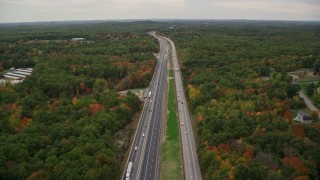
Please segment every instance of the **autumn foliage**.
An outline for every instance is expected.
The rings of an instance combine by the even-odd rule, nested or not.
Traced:
[[[81,84],[80,82],[80,89],[82,93],[86,94],[90,94],[91,90],[86,84],[82,82]]]
[[[253,157],[253,155],[251,151],[250,150],[246,150],[243,155],[246,159],[252,159]]]
[[[282,159],[282,162],[285,166],[286,165],[293,167],[298,173],[302,175],[306,175],[310,173],[310,169],[306,167],[305,166],[303,162],[302,162],[300,158],[296,157],[286,157]]]
[[[26,179],[29,180],[44,180],[45,178],[45,171],[44,170],[40,170],[38,171],[32,172],[32,174]]]
[[[31,119],[27,117],[24,117],[22,120],[22,124],[23,126],[27,126],[31,121]]]
[[[302,124],[295,124],[294,126],[293,124],[292,131],[296,137],[302,138],[300,137],[305,137],[305,133],[304,128]]]
[[[59,101],[55,100],[50,106],[51,113],[52,112],[53,112],[56,108],[58,105]]]
[[[287,109],[284,113],[284,119],[288,121],[292,121],[293,118],[291,112],[288,110]]]
[[[248,95],[252,95],[254,93],[254,89],[251,87],[249,87],[246,91],[246,92]]]
[[[103,111],[105,108],[103,105],[95,103],[96,104],[90,104],[88,108],[88,111],[93,114],[97,113],[99,111]]]
[[[209,151],[217,151],[217,147],[212,145],[210,146],[208,146],[207,149]]]
[[[218,147],[217,147],[220,152],[227,152],[229,150],[229,146],[226,144],[219,144]]]
[[[117,89],[126,90],[133,88],[146,88],[150,82],[156,62],[156,58],[153,53],[159,52],[159,43],[155,38],[148,35],[141,28],[145,29],[144,25],[130,24],[99,24],[94,23],[87,26],[85,32],[77,26],[65,24],[55,26],[39,25],[42,27],[31,25],[27,28],[14,25],[11,30],[1,26],[0,45],[0,72],[7,72],[11,67],[18,68],[34,68],[33,73],[21,83],[13,84],[0,83],[0,179],[25,179],[29,180],[54,179],[117,179],[121,173],[120,164],[130,144],[131,133],[128,133],[127,125],[132,121],[134,115],[141,110],[141,101],[134,93],[129,92],[124,96],[120,96]],[[72,37],[78,36],[85,37],[85,41],[71,41]],[[142,30],[135,33],[137,27]]]
[[[198,122],[202,122],[200,121],[204,120],[204,116],[200,113],[198,113],[196,117],[196,121]]]
[[[305,175],[303,176],[299,176],[294,178],[294,180],[309,180],[309,177]]]
[[[294,179],[295,176],[308,175],[308,179],[317,179],[319,167],[310,164],[320,164],[319,156],[319,131],[312,128],[313,125],[299,124],[293,121],[293,113],[305,107],[305,102],[297,95],[303,86],[292,84],[292,79],[287,73],[291,71],[295,71],[301,68],[314,68],[314,64],[319,64],[318,55],[314,53],[310,56],[303,53],[297,55],[297,49],[303,49],[309,53],[312,48],[316,53],[318,49],[304,45],[319,42],[319,37],[314,37],[312,32],[304,28],[299,30],[273,24],[271,28],[266,26],[262,28],[256,25],[249,25],[243,28],[233,24],[233,26],[210,24],[206,26],[193,26],[181,27],[178,32],[167,32],[175,41],[177,49],[183,58],[180,62],[183,67],[181,71],[190,106],[194,117],[200,145],[198,152],[201,169],[205,179]],[[288,166],[294,167],[300,173],[295,173]],[[308,40],[303,39],[307,33],[312,38]],[[282,47],[273,45],[280,42]],[[281,164],[279,159],[286,157]],[[320,83],[316,83],[315,87],[320,87]],[[300,159],[289,159],[296,156]]]
[[[197,98],[200,94],[200,91],[197,87],[190,84],[187,86],[189,98],[192,100]]]

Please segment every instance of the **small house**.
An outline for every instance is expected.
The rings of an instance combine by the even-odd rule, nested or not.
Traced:
[[[308,114],[302,111],[299,111],[296,118],[294,119],[302,123],[307,124],[311,123],[313,121],[312,117]]]

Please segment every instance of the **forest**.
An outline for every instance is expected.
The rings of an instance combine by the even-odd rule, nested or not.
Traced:
[[[193,117],[198,144],[198,153],[203,179],[318,179],[320,170],[320,123],[315,115],[316,122],[309,124],[301,124],[293,120],[299,110],[307,108],[297,92],[304,87],[293,84],[288,72],[308,67],[318,73],[320,61],[320,24],[309,22],[290,22],[210,21],[192,22],[184,21],[165,23],[144,21],[142,22],[113,22],[73,24],[55,24],[45,23],[5,26],[0,26],[0,72],[4,73],[11,67],[19,68],[30,67],[34,69],[33,74],[17,85],[4,84],[0,88],[0,179],[120,179],[120,164],[128,147],[128,142],[119,147],[118,134],[129,130],[124,136],[129,139],[134,130],[125,128],[136,113],[140,111],[141,103],[137,96],[129,92],[126,96],[120,95],[118,91],[147,87],[150,81],[156,62],[153,53],[159,52],[158,41],[147,35],[148,31],[155,30],[173,40],[177,48],[186,92]],[[319,84],[313,84],[311,95],[316,98],[316,88]],[[72,41],[71,38],[85,38],[80,41]]]
[[[296,84],[292,84],[292,79],[287,72],[303,68],[315,68],[320,60],[320,23],[304,22],[230,22],[188,23],[178,24],[174,29],[162,31],[164,35],[169,36],[176,44],[183,76],[185,89],[188,98],[191,111],[194,117],[198,143],[198,153],[203,179],[278,179],[318,179],[320,175],[320,125],[316,114],[313,124],[304,124],[293,121],[298,110],[305,108],[304,102],[297,94],[301,87]]]
[[[159,52],[158,41],[146,33],[151,29],[162,28],[158,23],[148,22],[135,22],[130,23],[66,24],[44,24],[0,27],[0,72],[4,73],[12,67],[19,68],[33,68],[34,72],[21,83],[16,85],[6,84],[0,86],[0,179],[117,179],[121,176],[120,164],[128,147],[129,141],[119,147],[118,133],[123,131],[127,124],[132,121],[132,117],[140,110],[142,104],[137,96],[130,92],[125,96],[116,92],[123,90],[147,87],[151,79],[156,62],[156,59],[153,54]],[[130,139],[134,131],[129,129],[122,137]],[[80,41],[72,41],[71,38],[85,38]]]

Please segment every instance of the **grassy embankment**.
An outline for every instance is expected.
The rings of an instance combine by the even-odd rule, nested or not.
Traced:
[[[168,116],[166,134],[166,140],[163,146],[162,163],[162,175],[161,179],[166,180],[167,180],[178,179],[176,180],[182,179],[182,175],[181,156],[179,136],[179,125],[177,115],[175,108],[175,102],[174,85],[173,72],[174,71],[170,70],[169,75],[169,84],[168,107],[169,112]]]

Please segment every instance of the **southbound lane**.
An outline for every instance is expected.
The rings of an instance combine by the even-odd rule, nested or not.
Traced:
[[[162,122],[164,112],[163,107],[166,96],[164,95],[166,92],[167,63],[168,59],[168,44],[157,36],[156,37],[155,32],[148,33],[158,39],[160,46],[160,53],[150,86],[145,96],[145,102],[137,129],[135,135],[128,159],[122,178],[123,180],[134,179],[159,179],[159,168],[161,156],[160,152],[161,146],[162,128],[161,126]],[[129,162],[132,162],[132,169],[128,178],[126,174]]]
[[[157,86],[158,90],[157,94],[155,94],[156,98],[154,111],[151,121],[152,121],[152,125],[150,128],[150,134],[148,137],[148,142],[144,159],[143,164],[142,173],[140,179],[143,180],[159,179],[160,154],[161,139],[162,135],[161,128],[162,130],[161,123],[163,118],[163,105],[165,101],[166,96],[164,95],[166,91],[166,85],[168,54],[168,44],[157,36],[154,36],[159,39],[161,52],[160,57],[160,66],[161,70],[160,72],[158,84]]]

